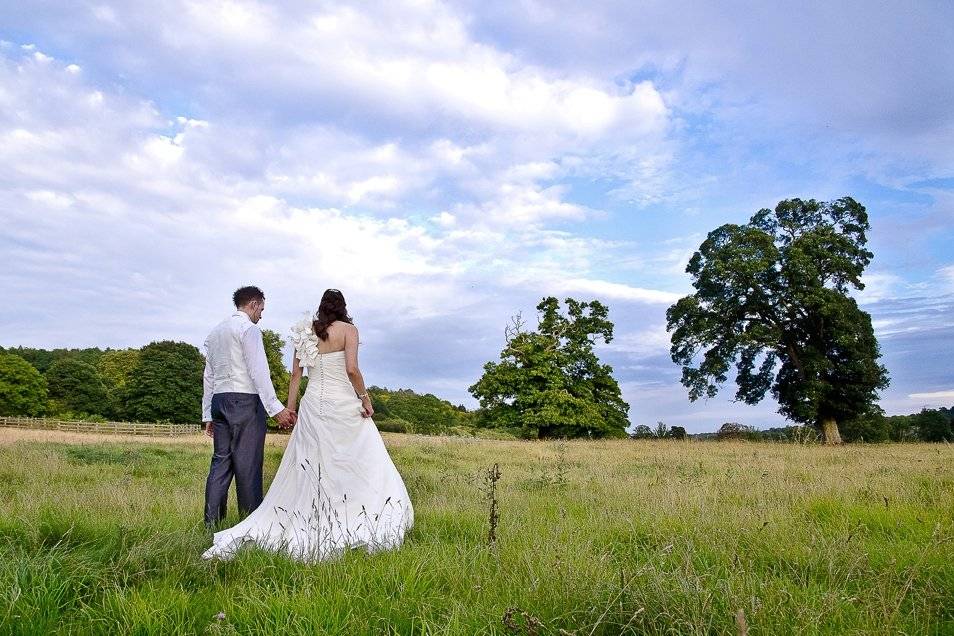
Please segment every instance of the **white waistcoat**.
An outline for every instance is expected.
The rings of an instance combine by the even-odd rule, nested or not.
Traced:
[[[242,337],[253,324],[244,312],[237,312],[213,328],[204,344],[208,359],[211,364],[213,375],[213,394],[230,392],[256,394],[257,391],[249,372],[242,349]]]

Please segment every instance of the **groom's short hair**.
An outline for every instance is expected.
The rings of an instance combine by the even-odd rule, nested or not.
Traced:
[[[261,289],[256,286],[245,286],[236,290],[233,295],[233,302],[236,308],[242,307],[253,301],[258,300],[264,301],[265,297]]]

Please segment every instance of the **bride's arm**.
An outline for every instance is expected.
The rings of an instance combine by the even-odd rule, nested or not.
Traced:
[[[362,374],[358,366],[357,352],[358,346],[358,329],[352,326],[345,334],[345,354],[346,370],[350,381],[355,391],[362,402],[363,417],[371,417],[374,413],[371,401],[366,388]]]
[[[302,376],[303,370],[296,352],[293,358],[293,366],[289,385],[288,400],[286,406],[290,411],[296,411],[300,383]]]

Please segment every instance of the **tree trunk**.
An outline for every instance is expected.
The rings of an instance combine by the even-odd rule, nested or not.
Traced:
[[[834,445],[841,444],[842,442],[837,423],[835,418],[828,417],[821,420],[821,426],[824,442],[828,445]]]

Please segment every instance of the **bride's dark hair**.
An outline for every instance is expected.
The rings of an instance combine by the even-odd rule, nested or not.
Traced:
[[[328,336],[328,328],[334,321],[340,321],[352,324],[352,318],[348,315],[346,303],[344,296],[338,289],[327,289],[324,293],[320,302],[313,324],[313,329],[316,335],[322,340],[327,340]]]

